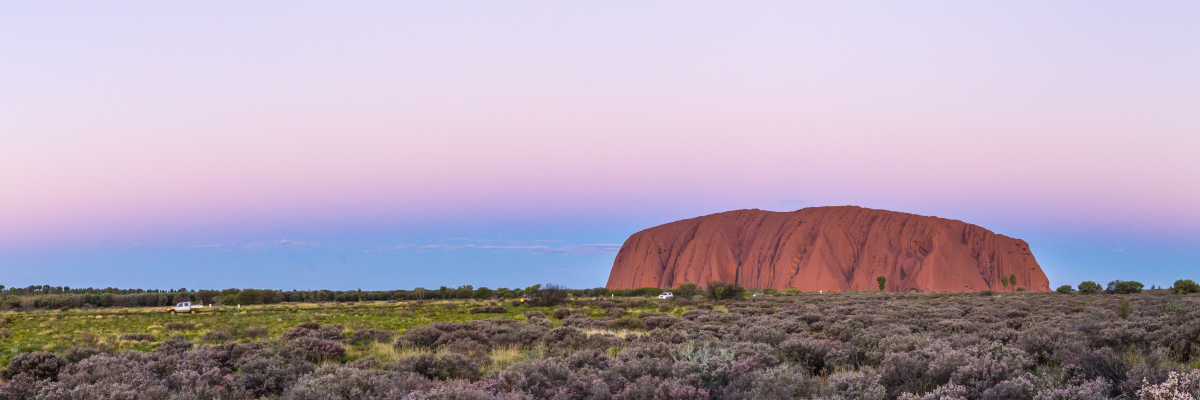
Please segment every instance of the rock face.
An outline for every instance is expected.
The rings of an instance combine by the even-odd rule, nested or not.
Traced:
[[[674,287],[682,283],[697,283],[703,287],[710,281],[736,282],[745,287],[783,289],[791,287],[804,291],[878,290],[877,276],[885,276],[887,291],[1013,291],[1017,286],[1032,291],[1050,291],[1049,283],[1026,243],[961,221],[850,206],[807,208],[792,212],[774,212],[758,210],[737,210],[674,222],[644,230],[633,235],[624,243],[617,256],[607,284],[608,289],[625,289],[643,287]],[[1000,277],[1014,275],[1016,284],[1003,287]]]

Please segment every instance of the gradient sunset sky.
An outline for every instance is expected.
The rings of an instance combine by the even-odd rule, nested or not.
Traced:
[[[0,284],[159,288],[390,289],[463,285],[513,288],[554,281],[574,288],[603,286],[619,245],[633,232],[666,222],[734,209],[793,210],[812,206],[857,205],[961,220],[1027,241],[1053,286],[1128,278],[1161,286],[1200,274],[1200,3],[1079,1],[915,2],[523,2],[37,2],[0,3]]]

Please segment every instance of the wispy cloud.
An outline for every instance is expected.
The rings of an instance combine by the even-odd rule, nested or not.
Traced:
[[[586,244],[578,245],[554,247],[541,245],[401,245],[369,252],[416,251],[439,250],[451,251],[458,250],[484,250],[507,251],[524,251],[547,254],[557,253],[562,254],[597,254],[612,253],[618,251],[622,245],[616,244]]]
[[[191,245],[185,246],[188,248],[214,248],[221,247],[221,245],[219,244],[211,244],[207,245]]]
[[[274,244],[278,246],[301,247],[312,247],[319,246],[319,242],[313,241],[293,241],[284,239],[274,243]]]
[[[308,248],[320,246],[320,243],[316,241],[295,241],[284,239],[274,242],[254,242],[245,244],[241,247],[244,249],[261,249],[268,246],[296,248]]]

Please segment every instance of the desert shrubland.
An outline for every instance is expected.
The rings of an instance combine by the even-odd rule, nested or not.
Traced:
[[[293,399],[869,399],[1155,399],[1200,397],[1200,297],[1185,290],[1133,290],[1137,285],[1124,284],[1122,294],[1040,293],[779,293],[714,300],[569,297],[539,306],[486,305],[482,300],[385,302],[323,306],[280,305],[229,309],[195,317],[128,314],[97,318],[60,311],[4,314],[12,334],[1,343],[21,349],[20,339],[43,331],[51,338],[72,319],[104,324],[91,338],[64,338],[12,356],[1,374],[0,398]],[[500,307],[504,312],[471,312],[476,307]]]

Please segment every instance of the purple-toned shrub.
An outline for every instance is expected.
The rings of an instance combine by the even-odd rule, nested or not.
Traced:
[[[165,354],[175,354],[184,352],[194,347],[194,344],[189,341],[182,335],[178,335],[162,342],[159,348],[155,350],[156,353]]]
[[[642,320],[635,318],[622,318],[610,321],[606,325],[607,329],[618,330],[646,330],[647,326]]]
[[[119,340],[138,341],[151,341],[155,340],[155,336],[153,334],[145,333],[126,333],[119,336]]]
[[[644,376],[628,385],[612,398],[616,400],[670,399],[689,400],[703,400],[709,398],[709,391],[697,388],[683,381],[675,379],[664,379],[651,376]]]
[[[0,371],[0,377],[8,380],[20,374],[24,374],[34,380],[40,380],[47,379],[56,380],[60,371],[69,364],[67,359],[52,353],[40,352],[23,353],[19,354],[12,358],[7,367]]]
[[[494,313],[501,314],[506,312],[506,310],[503,306],[495,305],[484,305],[486,306],[473,307],[469,308],[468,312],[475,314],[480,313]]]
[[[313,363],[341,359],[346,353],[345,349],[339,342],[323,339],[316,337],[301,337],[283,342],[278,352],[285,357],[303,359]]]
[[[824,374],[830,372],[838,365],[849,361],[848,353],[844,348],[842,342],[804,336],[794,336],[781,343],[778,348],[784,360],[799,364],[811,374]]]
[[[258,353],[253,353],[240,359],[237,365],[238,374],[234,375],[234,385],[258,397],[263,397],[280,394],[301,377],[315,370],[313,364],[303,359],[264,356]]]
[[[667,315],[655,315],[642,318],[648,330],[649,329],[668,328],[682,320],[679,318]]]
[[[777,400],[809,398],[820,393],[821,383],[819,379],[812,376],[804,368],[795,368],[784,365],[773,368],[755,372],[752,378],[753,382],[752,389],[744,398],[750,399]]]
[[[261,327],[249,327],[251,328],[246,328],[243,332],[245,336],[255,339],[266,338],[268,335],[268,329]]]
[[[553,314],[553,318],[562,320],[571,315],[572,313],[571,309],[563,307],[564,308],[559,308],[554,310]]]
[[[73,364],[98,354],[103,354],[103,352],[96,348],[80,347],[74,347],[69,349],[64,353],[64,357],[68,362]]]
[[[419,354],[419,355],[403,358],[388,365],[386,369],[393,371],[413,373],[429,379],[439,380],[458,379],[473,379],[479,375],[480,367],[475,361],[468,357],[457,354],[450,354],[440,357],[428,354]]]
[[[1060,387],[1042,389],[1034,396],[1034,400],[1110,400],[1109,393],[1111,385],[1102,379],[1097,379],[1076,385],[1071,384]]]
[[[433,387],[432,383],[414,373],[385,370],[365,370],[341,366],[330,366],[321,368],[299,379],[282,394],[279,399],[288,400],[367,400],[399,399],[416,390]]]
[[[371,343],[390,343],[393,339],[395,335],[395,331],[379,330],[372,328],[355,331],[350,340],[350,344],[357,344],[361,345]]]
[[[441,336],[443,332],[436,326],[441,323],[436,323],[428,325],[411,328],[404,332],[396,344],[397,348],[408,346],[419,348],[432,348]]]
[[[880,382],[880,377],[874,370],[869,367],[865,367],[859,371],[851,372],[841,372],[830,375],[828,379],[828,383],[831,394],[836,398],[867,400],[883,400],[886,394],[886,390]]]

